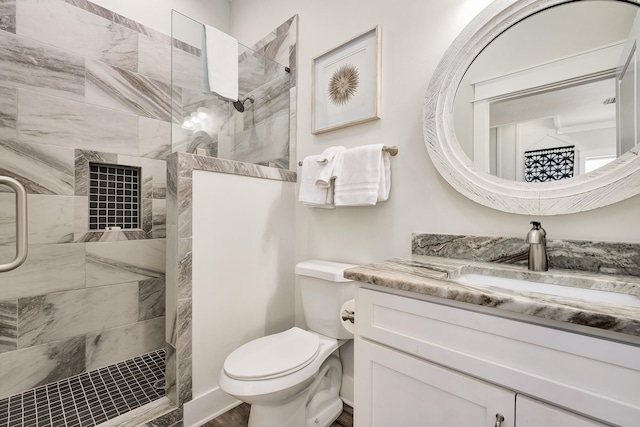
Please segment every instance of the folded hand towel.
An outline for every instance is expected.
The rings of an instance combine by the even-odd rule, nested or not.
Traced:
[[[203,25],[203,47],[202,52],[203,74],[203,85],[206,92],[211,91],[231,100],[238,100],[238,43],[236,39],[214,28],[207,25]]]
[[[334,202],[336,206],[369,206],[388,199],[390,190],[390,171],[389,154],[382,151],[383,144],[376,144],[346,150],[343,155],[339,170],[336,172]]]
[[[319,157],[317,161],[320,166],[320,168],[316,176],[315,184],[320,187],[327,188],[331,185],[332,180],[334,179],[342,161],[342,157],[346,149],[345,147],[341,146],[328,147]]]
[[[319,156],[317,162],[322,165],[326,165],[327,164],[334,159],[337,154],[341,154],[346,148],[342,146],[332,146],[324,150]]]
[[[303,159],[300,177],[300,186],[298,200],[306,205],[310,207],[314,207],[333,208],[333,189],[331,185],[327,188],[323,188],[315,185],[316,177],[321,167],[317,162],[319,156],[315,155],[316,156],[309,156]]]

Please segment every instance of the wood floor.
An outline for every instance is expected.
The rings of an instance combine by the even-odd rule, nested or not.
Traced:
[[[248,423],[250,405],[244,403],[239,406],[226,413],[221,415],[215,419],[210,421],[201,427],[246,427]],[[330,427],[353,427],[353,409],[347,405],[345,405],[342,413],[338,419],[332,423]]]

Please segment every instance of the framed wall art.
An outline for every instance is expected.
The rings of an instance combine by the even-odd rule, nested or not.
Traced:
[[[313,58],[312,134],[318,134],[380,118],[381,27],[377,26],[372,29],[358,35],[341,45]]]

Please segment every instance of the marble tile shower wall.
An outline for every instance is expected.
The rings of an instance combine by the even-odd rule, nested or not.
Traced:
[[[262,54],[251,51],[247,51],[239,57],[239,75],[243,76],[239,82],[241,93],[251,96],[256,101],[252,104],[245,104],[245,113],[240,113],[232,110],[229,128],[230,138],[230,143],[220,148],[226,151],[220,157],[233,160],[266,165],[271,162],[284,169],[290,169],[289,156],[289,93],[290,83],[289,73],[282,72],[284,67],[266,59]]]
[[[166,158],[170,151],[171,117],[171,38],[84,0],[0,0],[0,119],[0,174],[15,177],[27,188],[29,209],[29,258],[23,266],[0,277],[0,398],[164,347],[165,312]],[[142,229],[117,232],[88,232],[88,162],[123,164],[141,168]],[[14,248],[14,195],[0,192],[0,260],[12,259]]]

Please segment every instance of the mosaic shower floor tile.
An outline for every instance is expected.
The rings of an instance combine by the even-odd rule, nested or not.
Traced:
[[[61,381],[43,386],[0,400],[0,427],[92,427],[149,403],[164,396],[165,350],[159,350],[113,365],[93,371],[84,373]]]

